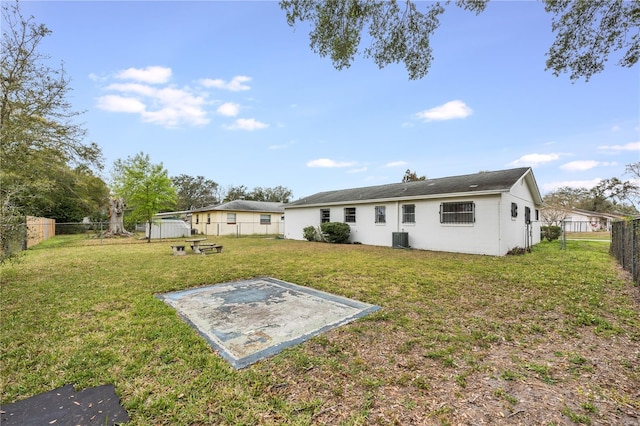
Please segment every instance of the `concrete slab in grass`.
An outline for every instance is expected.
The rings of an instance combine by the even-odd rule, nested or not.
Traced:
[[[302,342],[325,331],[347,323],[380,309],[379,307],[268,277],[263,277],[162,294],[158,297],[177,310],[178,314],[191,325],[236,369],[244,368],[259,360],[272,356],[286,348]]]

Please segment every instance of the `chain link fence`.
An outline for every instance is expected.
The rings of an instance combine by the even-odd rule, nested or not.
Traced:
[[[619,262],[624,269],[630,272],[635,283],[640,285],[640,218],[628,221],[622,221],[614,222],[612,228],[612,239],[610,248],[610,252]]]

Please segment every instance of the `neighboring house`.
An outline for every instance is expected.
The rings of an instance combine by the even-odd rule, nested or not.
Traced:
[[[235,200],[227,203],[191,210],[191,225],[199,234],[210,235],[243,235],[266,234],[276,235],[283,233],[283,220],[284,208],[282,203],[242,200]]]
[[[585,232],[610,231],[614,221],[624,219],[624,216],[614,214],[595,212],[579,209],[560,209],[552,207],[543,207],[542,210],[543,225],[554,225],[561,226],[564,221],[564,228],[565,232]]]
[[[475,174],[317,193],[285,205],[286,228],[285,238],[303,240],[303,227],[318,226],[323,222],[345,222],[351,226],[351,242],[382,246],[409,246],[417,249],[490,255],[506,255],[511,249],[529,247],[540,242],[539,210],[543,202],[531,168],[519,168],[508,170],[485,172]]]

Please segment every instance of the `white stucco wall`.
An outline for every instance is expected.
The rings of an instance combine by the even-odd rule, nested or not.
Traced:
[[[540,240],[539,224],[535,220],[535,207],[526,184],[520,187],[519,183],[512,193],[431,199],[375,202],[292,208],[285,208],[285,238],[303,240],[303,227],[320,225],[320,209],[330,208],[330,221],[335,222],[344,222],[344,207],[356,207],[356,223],[350,223],[351,231],[350,241],[369,245],[392,246],[393,232],[408,232],[410,247],[417,249],[491,255],[505,255],[512,247],[526,247],[528,231],[530,244],[537,244]],[[475,206],[475,224],[440,224],[440,207],[442,202],[467,202],[472,201]],[[402,223],[402,204],[415,204],[415,223]],[[386,223],[375,223],[375,206],[385,206]],[[525,205],[531,209],[532,223],[528,228],[525,223]],[[518,203],[518,216],[511,218],[511,202]]]
[[[244,235],[267,234],[272,235],[281,234],[283,229],[282,213],[262,212],[230,211],[206,211],[195,213],[192,217],[192,228],[197,229],[199,234],[210,235]],[[259,223],[261,214],[270,214],[272,223],[268,225]],[[236,213],[236,224],[227,223],[227,213]]]

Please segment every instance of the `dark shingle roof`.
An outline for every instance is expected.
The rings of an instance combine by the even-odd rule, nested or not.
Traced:
[[[516,168],[507,170],[482,172],[474,174],[433,179],[404,183],[400,183],[322,192],[297,200],[286,205],[286,207],[301,207],[311,205],[323,205],[335,203],[362,202],[369,200],[421,197],[434,197],[440,195],[485,192],[500,192],[507,191],[531,169],[529,168]],[[537,185],[533,179],[534,186],[537,192]]]
[[[202,211],[245,211],[249,212],[253,211],[258,212],[275,212],[280,213],[284,212],[284,207],[282,203],[274,202],[268,202],[248,200],[234,200],[223,204],[205,207],[194,210],[195,212]]]

